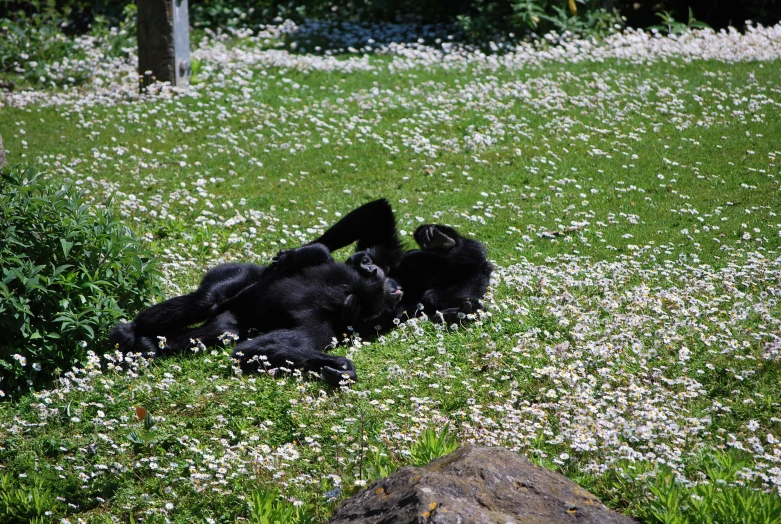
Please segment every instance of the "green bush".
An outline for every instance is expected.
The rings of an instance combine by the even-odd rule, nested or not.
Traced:
[[[66,17],[48,4],[41,6],[37,3],[41,8],[28,16],[22,11],[8,12],[9,18],[0,17],[0,39],[3,43],[0,47],[0,73],[15,79],[23,78],[31,83],[38,83],[41,78],[48,79],[48,72],[46,65],[68,56],[73,57],[76,52],[74,40],[64,35],[61,28],[66,22]],[[78,84],[85,80],[86,75],[79,75],[72,80]],[[60,84],[66,83],[66,79],[53,79]]]
[[[723,453],[715,453],[705,457],[703,469],[708,481],[692,485],[679,483],[669,466],[662,467],[655,478],[649,480],[648,488],[652,496],[649,504],[644,506],[645,520],[650,523],[673,524],[704,523],[748,523],[781,524],[781,500],[776,493],[758,491],[746,483],[739,474],[741,467],[746,465],[735,460],[735,454]]]
[[[603,37],[623,28],[624,22],[619,12],[615,9],[605,7],[606,3],[602,0],[474,0],[469,8],[456,16],[457,23],[464,32],[466,37],[474,41],[495,37],[501,40],[511,33],[516,38],[522,38],[539,36],[554,30],[560,34],[567,32],[582,36],[587,35]]]
[[[0,78],[17,83],[41,86],[61,86],[70,87],[82,85],[94,75],[94,58],[87,60],[86,48],[95,46],[104,57],[127,57],[126,50],[136,48],[137,14],[135,3],[124,6],[123,18],[116,20],[97,15],[92,20],[89,33],[97,40],[81,39],[65,32],[69,25],[70,10],[66,7],[62,12],[56,9],[54,0],[48,0],[43,4],[36,0],[33,4],[38,7],[28,15],[23,9],[8,13],[6,18],[0,17],[0,70]],[[1,12],[3,0],[0,0]]]
[[[519,38],[533,34],[543,34],[551,30],[581,34],[604,35],[615,31],[623,23],[617,11],[605,8],[603,0],[330,0],[203,0],[189,3],[190,24],[195,28],[253,27],[288,18],[298,22],[308,19],[325,19],[363,23],[374,23],[412,19],[423,24],[456,24],[467,38],[476,42],[494,38],[504,40],[512,31]],[[66,45],[69,40],[61,35],[45,39],[47,29],[41,23],[48,20],[56,32],[61,25],[70,31],[100,33],[100,26],[127,25],[130,4],[128,0],[113,1],[101,0],[90,3],[80,0],[35,0],[25,9],[18,9],[10,19],[3,21],[7,36],[20,41],[15,47],[25,46],[25,50],[9,49],[5,61],[23,69],[18,60],[20,53],[31,56],[39,48],[50,54],[60,52],[59,46],[49,51],[48,47]],[[81,13],[90,21],[86,24],[72,22]],[[21,39],[23,34],[31,44],[25,45]],[[0,70],[4,66],[0,50]],[[3,2],[16,4],[10,0],[0,0],[0,6]],[[65,24],[59,17],[70,21]]]
[[[410,448],[411,465],[421,467],[438,458],[442,457],[451,453],[457,449],[459,445],[455,435],[451,434],[449,423],[446,423],[444,427],[438,432],[432,427],[427,428],[419,437],[417,441],[412,444]]]
[[[251,492],[246,498],[250,512],[250,516],[249,521],[254,524],[303,524],[311,522],[317,522],[311,511],[311,508],[306,506],[297,506],[281,497],[277,492],[271,489],[261,488]]]
[[[764,25],[774,25],[781,17],[781,2],[777,0],[745,0],[741,2],[724,2],[705,5],[701,2],[673,0],[350,0],[189,0],[190,24],[196,28],[253,27],[286,18],[299,22],[306,18],[376,23],[412,18],[424,24],[437,23],[457,23],[468,37],[476,41],[493,37],[506,37],[511,31],[518,37],[544,34],[551,30],[601,36],[613,32],[627,20],[632,27],[647,27],[658,23],[658,14],[674,13],[684,24],[687,12],[692,9],[699,20],[717,29],[731,25],[741,28],[747,18]],[[127,7],[135,4],[135,0],[0,0],[0,12],[9,13],[6,27],[28,33],[36,41],[23,53],[28,54],[42,48],[44,53],[58,52],[63,43],[62,38],[45,38],[47,30],[39,24],[48,20],[54,32],[87,33],[99,25],[115,26],[127,21]],[[0,35],[0,40],[18,38],[7,32]],[[9,56],[18,42],[12,41]],[[4,50],[0,45],[0,56]]]
[[[25,390],[45,383],[61,371],[66,371],[74,364],[85,361],[88,350],[108,350],[105,340],[109,329],[122,317],[127,317],[147,303],[146,298],[159,291],[156,264],[140,247],[140,243],[109,209],[85,204],[83,192],[71,186],[53,187],[31,168],[12,167],[0,170],[0,388],[6,394]]]

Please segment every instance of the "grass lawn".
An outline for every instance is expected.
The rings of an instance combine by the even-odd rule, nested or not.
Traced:
[[[295,374],[242,376],[234,371],[228,348],[151,362],[125,362],[101,346],[87,367],[67,371],[51,389],[0,404],[0,520],[90,522],[228,522],[286,514],[298,522],[324,522],[342,497],[411,460],[410,448],[424,429],[449,426],[459,442],[506,446],[577,481],[615,509],[654,522],[781,522],[781,303],[781,43],[781,29],[771,28],[743,36],[707,34],[676,39],[618,36],[603,45],[539,49],[492,57],[458,50],[444,54],[426,46],[384,47],[382,53],[329,56],[288,53],[253,35],[203,40],[194,54],[201,66],[190,90],[140,98],[133,89],[133,61],[96,62],[93,82],[81,87],[0,94],[0,130],[10,161],[36,165],[56,182],[75,181],[100,206],[108,199],[163,263],[168,296],[191,290],[207,268],[226,260],[267,261],[281,248],[301,245],[363,201],[384,196],[393,203],[401,229],[408,234],[421,222],[442,222],[484,242],[497,269],[484,312],[474,324],[445,327],[413,320],[375,341],[349,340],[338,350],[354,359],[360,381],[343,391]],[[151,417],[140,421],[136,408],[144,408]]]

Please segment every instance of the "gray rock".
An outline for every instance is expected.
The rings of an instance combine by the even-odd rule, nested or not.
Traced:
[[[561,475],[534,465],[524,457],[503,448],[466,446],[421,468],[407,467],[399,469],[389,477],[375,482],[365,490],[344,502],[337,510],[330,523],[401,524],[424,523],[449,524],[553,524],[557,523],[600,524],[628,524],[636,521],[607,508],[596,497]]]

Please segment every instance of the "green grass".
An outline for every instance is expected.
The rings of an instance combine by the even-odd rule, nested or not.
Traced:
[[[91,157],[76,172],[121,184],[120,190],[145,200],[156,193],[168,194],[183,182],[190,191],[197,178],[219,177],[225,180],[207,187],[216,202],[246,198],[246,208],[267,210],[274,204],[279,223],[304,228],[318,224],[309,213],[319,207],[343,211],[379,194],[410,203],[398,205],[400,215],[413,212],[429,221],[435,211],[444,211],[450,223],[469,226],[462,214],[482,216],[491,209],[480,235],[498,261],[514,260],[521,233],[561,229],[559,224],[588,220],[587,234],[599,231],[603,241],[534,240],[533,251],[543,256],[577,252],[601,259],[626,250],[628,244],[671,243],[708,261],[718,258],[721,244],[739,239],[746,229],[772,225],[773,195],[779,185],[772,171],[781,124],[774,116],[778,106],[769,103],[754,114],[761,122],[738,122],[731,111],[718,111],[722,96],[743,96],[750,75],[767,86],[778,80],[773,65],[744,64],[722,65],[697,62],[678,66],[656,64],[643,73],[617,65],[607,78],[613,95],[627,97],[585,112],[574,101],[557,108],[536,111],[507,95],[494,115],[503,120],[513,119],[527,135],[480,153],[480,164],[468,154],[444,152],[432,160],[399,145],[399,136],[421,132],[425,137],[462,138],[471,125],[478,131],[487,129],[486,101],[470,104],[450,101],[456,121],[443,122],[434,115],[423,117],[421,126],[411,123],[429,103],[425,97],[457,95],[464,83],[480,84],[482,78],[415,70],[414,74],[387,75],[283,72],[284,77],[309,88],[291,97],[277,70],[267,72],[274,79],[252,82],[252,101],[233,111],[238,93],[227,88],[222,99],[206,102],[207,96],[127,105],[120,114],[112,107],[93,107],[79,113],[54,108],[4,109],[2,131],[13,158],[20,159],[22,138],[28,142],[28,151],[63,157],[62,164],[76,158]],[[554,66],[526,73],[501,74],[496,83],[539,79],[543,88],[531,92],[536,99],[546,97],[545,88],[562,85],[570,98],[593,102],[598,93],[590,77],[601,65]],[[404,102],[358,112],[360,104],[345,102],[344,108],[312,109],[323,101],[368,96],[373,83],[404,98]],[[682,103],[681,117],[691,126],[682,131],[653,109],[670,106],[675,101]],[[370,124],[373,133],[400,147],[395,155],[348,125]],[[675,96],[649,96],[641,110],[632,94],[644,85],[656,90],[669,87]],[[202,209],[171,201],[184,231]],[[766,249],[777,247],[779,236],[773,231],[760,233]],[[324,133],[306,120],[314,116],[335,128]],[[279,144],[297,141],[308,149],[294,153]],[[289,130],[283,142],[265,122]],[[723,73],[721,80],[702,77],[706,67]],[[128,156],[135,155],[152,167],[141,169]],[[710,128],[698,128],[697,121],[713,118]],[[720,226],[717,233],[702,231],[701,225]],[[122,157],[111,151],[119,145],[129,149]],[[17,130],[34,125],[36,131],[23,136]],[[210,236],[224,239],[226,231],[214,229]],[[641,223],[631,224],[624,216],[637,215]],[[414,86],[421,91],[417,96],[406,95]],[[331,148],[319,143],[321,137],[329,138]],[[218,207],[216,213],[228,218],[232,215]],[[615,110],[627,113],[616,123]],[[187,168],[178,167],[186,153]],[[701,108],[692,97],[704,97]],[[143,224],[160,236],[154,224]],[[462,174],[467,165],[472,181]],[[401,223],[413,227],[414,217]],[[607,153],[591,157],[593,149]],[[133,217],[149,223],[147,215]]]
[[[781,63],[658,60],[641,67],[627,62],[551,64],[516,70],[422,68],[390,70],[391,58],[371,58],[376,71],[346,73],[239,67],[206,56],[196,94],[116,104],[0,106],[0,131],[12,162],[32,163],[50,172],[52,181],[77,180],[99,204],[114,193],[113,204],[163,261],[169,294],[192,289],[206,268],[227,259],[266,261],[282,247],[300,245],[362,202],[385,195],[393,203],[401,229],[410,232],[421,220],[447,223],[485,243],[498,271],[483,316],[475,325],[448,327],[412,322],[371,343],[354,340],[336,351],[353,357],[360,380],[348,390],[336,391],[302,376],[237,376],[226,350],[139,364],[97,362],[82,371],[65,373],[52,389],[0,404],[0,519],[23,523],[35,517],[103,522],[169,518],[173,523],[296,514],[297,521],[325,521],[341,498],[400,465],[411,463],[423,430],[445,426],[461,442],[508,446],[580,482],[612,507],[651,521],[705,521],[728,522],[733,509],[752,497],[759,516],[778,502],[779,357],[771,342],[779,333],[779,187]],[[468,148],[466,138],[479,133],[497,140],[486,147]],[[435,158],[420,150],[428,141],[438,147]],[[143,406],[152,416],[145,425],[134,408]],[[711,505],[693,507],[709,488]],[[731,462],[718,468],[703,466],[726,458]]]

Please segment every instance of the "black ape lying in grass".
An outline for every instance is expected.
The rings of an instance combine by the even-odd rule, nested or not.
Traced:
[[[237,335],[239,342],[233,352],[245,368],[270,367],[291,367],[318,372],[331,384],[337,385],[345,377],[356,379],[353,363],[344,357],[327,355],[324,350],[352,324],[361,323],[396,308],[402,296],[399,286],[380,269],[364,259],[352,257],[345,263],[335,263],[323,245],[310,245],[282,253],[274,264],[268,267],[249,264],[222,264],[207,272],[196,291],[157,304],[139,313],[131,323],[117,325],[110,334],[109,341],[123,352],[138,352],[148,355],[178,353],[197,345],[213,346],[226,334]],[[199,327],[189,327],[202,322]]]
[[[401,245],[392,208],[385,198],[367,203],[351,212],[330,228],[310,245],[322,244],[332,252],[357,241],[357,250],[353,258],[362,257],[378,266],[401,286],[404,295],[397,307],[365,322],[352,326],[360,333],[374,332],[377,328],[384,331],[392,326],[394,319],[410,318],[425,312],[432,321],[453,323],[482,307],[480,300],[484,296],[490,282],[493,267],[487,260],[484,246],[478,241],[462,237],[451,227],[429,224],[419,226],[413,235],[421,249],[404,250]]]
[[[275,263],[268,267],[249,264],[223,264],[207,272],[196,291],[155,305],[139,313],[131,323],[117,325],[110,335],[110,342],[124,352],[138,352],[149,355],[181,352],[197,344],[212,346],[226,333],[237,335],[239,342],[233,352],[244,368],[269,367],[291,367],[318,372],[331,384],[337,384],[343,377],[356,378],[354,366],[348,359],[323,353],[350,325],[364,337],[393,326],[393,319],[416,315],[422,305],[434,320],[456,321],[459,314],[468,314],[478,308],[489,283],[491,267],[479,242],[464,238],[449,227],[434,225],[421,226],[414,234],[421,250],[404,251],[400,243],[392,210],[386,200],[378,200],[364,205],[345,216],[319,239],[306,246],[281,253]],[[344,263],[334,262],[329,252],[356,242],[359,250]],[[400,290],[396,277],[403,282]]]

